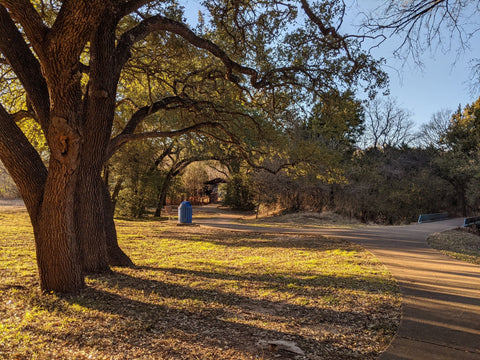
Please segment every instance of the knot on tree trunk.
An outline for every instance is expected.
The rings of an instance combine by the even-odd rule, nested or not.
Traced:
[[[71,126],[65,118],[54,116],[51,123],[50,135],[52,140],[50,145],[52,156],[62,164],[69,167],[70,170],[75,170],[78,164],[78,157],[81,138],[80,134]]]

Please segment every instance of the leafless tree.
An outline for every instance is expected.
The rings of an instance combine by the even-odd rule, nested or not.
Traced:
[[[391,98],[381,99],[377,98],[369,103],[366,109],[366,116],[365,131],[362,141],[365,148],[371,147],[376,148],[401,147],[412,142],[414,138],[413,128],[414,124],[411,118],[411,113],[407,110],[400,107],[395,99]]]
[[[366,27],[370,33],[381,33],[386,38],[397,35],[402,37],[403,41],[396,51],[397,55],[401,55],[407,58],[413,58],[417,63],[421,63],[421,58],[426,49],[436,50],[440,49],[445,52],[455,51],[460,52],[469,49],[469,45],[474,41],[480,29],[479,15],[480,9],[480,2],[471,0],[413,0],[407,1],[385,0],[382,6],[378,7],[369,17]]]
[[[442,139],[446,133],[452,116],[452,111],[448,109],[442,109],[433,114],[430,121],[422,125],[419,132],[418,137],[419,143],[421,146],[437,148],[439,149],[443,148],[442,143]]]

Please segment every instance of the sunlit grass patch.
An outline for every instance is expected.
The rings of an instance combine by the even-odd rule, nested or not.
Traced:
[[[7,229],[0,239],[0,257],[0,358],[37,359],[279,359],[374,359],[389,343],[398,326],[400,307],[398,287],[384,267],[359,246],[332,238],[313,236],[243,233],[213,230],[200,227],[177,227],[174,223],[154,221],[146,222],[117,220],[120,245],[138,266],[134,269],[115,268],[113,273],[86,278],[88,287],[77,296],[61,297],[54,294],[40,295],[37,283],[33,239],[26,213],[22,212],[10,217],[0,216],[0,229]],[[295,354],[286,349],[264,346],[270,341],[294,342],[306,355]]]
[[[480,236],[461,229],[455,229],[457,230],[452,230],[441,233],[432,234],[427,240],[430,246],[456,259],[476,264],[480,264]]]

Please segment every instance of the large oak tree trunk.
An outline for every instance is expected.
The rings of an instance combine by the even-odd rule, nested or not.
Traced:
[[[79,84],[74,84],[69,88],[70,92],[54,94],[56,107],[52,108],[52,115],[48,131],[47,139],[51,152],[48,173],[43,193],[43,197],[38,215],[33,221],[35,236],[41,288],[47,291],[74,292],[83,287],[83,274],[79,254],[79,246],[75,223],[75,198],[81,150],[81,135],[78,108],[79,100]]]
[[[40,283],[41,289],[45,291],[74,292],[84,286],[82,271],[78,256],[77,241],[74,224],[74,197],[76,180],[77,148],[78,139],[68,126],[58,119],[54,121],[56,125],[50,130],[57,135],[52,136],[52,140],[55,144],[51,159],[48,173],[38,154],[10,116],[0,106],[0,154],[3,162],[16,183],[27,208],[33,227],[35,239]],[[70,148],[59,152],[67,138],[69,138]]]
[[[49,175],[45,186],[44,197],[40,215],[34,224],[37,258],[41,288],[46,291],[54,290],[60,292],[74,292],[84,286],[82,268],[78,255],[78,245],[75,230],[74,200],[75,188],[75,174],[68,174],[64,166],[52,161],[49,168]]]

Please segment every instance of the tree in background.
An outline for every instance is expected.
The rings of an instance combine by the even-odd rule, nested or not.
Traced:
[[[382,99],[377,98],[367,104],[366,111],[365,132],[362,140],[364,149],[370,147],[375,149],[398,148],[411,143],[414,137],[413,130],[414,123],[412,122],[410,112],[400,107],[395,99],[390,98]]]
[[[114,190],[112,196],[112,200],[115,205],[117,213],[121,216],[128,216],[136,218],[140,218],[144,215],[147,206],[156,196],[156,184],[161,181],[161,176],[157,170],[155,164],[162,148],[160,144],[150,141],[145,140],[140,142],[133,142],[128,144],[114,155],[109,164],[108,176]]]
[[[432,162],[436,158],[436,153],[430,150],[405,146],[401,148],[388,148],[380,150],[372,148],[359,152],[354,156],[346,174],[348,181],[342,188],[335,200],[336,210],[345,215],[358,218],[364,222],[374,222],[386,224],[409,223],[416,220],[420,213],[429,213],[448,210],[452,199],[448,183],[437,176],[432,170]]]
[[[384,39],[392,35],[398,35],[403,37],[403,41],[396,51],[397,55],[402,55],[406,58],[410,57],[416,62],[421,64],[421,59],[427,48],[446,51],[463,51],[471,41],[474,41],[480,27],[478,21],[473,20],[478,18],[479,8],[477,2],[472,0],[463,1],[459,0],[413,0],[406,2],[401,2],[394,0],[386,0],[372,12],[365,27],[370,31],[381,35]],[[475,59],[477,74],[480,65]]]
[[[450,122],[441,139],[441,144],[445,147],[445,151],[440,153],[434,163],[438,175],[450,183],[454,192],[456,193],[456,204],[460,208],[460,212],[464,217],[473,210],[477,210],[480,205],[477,188],[480,171],[480,161],[479,157],[480,143],[480,98],[471,104],[466,105],[463,109],[457,110],[452,116]]]
[[[343,154],[347,155],[351,154],[356,144],[358,137],[362,135],[364,128],[364,110],[360,101],[356,99],[354,94],[349,90],[343,93],[333,90],[327,93],[322,94],[313,109],[313,114],[308,118],[304,127],[304,136],[309,140],[313,142],[324,151],[331,151],[338,155]]]
[[[253,188],[252,196],[257,206],[278,207],[284,211],[291,212],[306,210],[320,211],[333,205],[333,198],[338,185],[345,182],[345,169],[354,151],[356,140],[363,130],[364,112],[360,101],[355,98],[354,94],[350,91],[341,92],[332,90],[318,96],[311,115],[303,119],[296,119],[286,130],[288,136],[284,137],[285,144],[279,144],[278,148],[283,149],[274,156],[270,156],[269,165],[251,172],[249,178]],[[279,164],[288,164],[288,166],[279,166]]]
[[[463,109],[459,109],[452,115],[450,123],[441,141],[450,150],[463,153],[468,156],[474,156],[480,150],[480,98],[471,104],[467,104]]]
[[[444,109],[439,111],[432,115],[431,119],[428,123],[422,124],[421,128],[418,135],[418,139],[421,146],[439,150],[444,149],[446,145],[444,142],[444,139],[448,129],[452,115],[452,110]]]
[[[248,176],[237,173],[230,177],[226,186],[226,193],[223,200],[223,204],[237,210],[253,210],[255,206],[253,200],[254,195],[252,189],[252,185],[250,184],[250,180]]]

